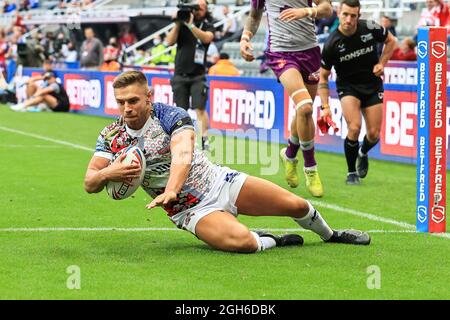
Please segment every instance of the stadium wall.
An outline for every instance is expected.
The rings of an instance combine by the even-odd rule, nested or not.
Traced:
[[[209,91],[208,107],[212,129],[221,131],[226,134],[254,139],[275,141],[286,143],[289,136],[290,121],[294,115],[293,103],[281,85],[275,79],[236,77],[208,77]],[[417,71],[416,63],[391,62],[385,69],[384,117],[382,126],[380,142],[371,152],[371,158],[414,164],[416,155],[417,129],[417,104],[416,93]],[[113,94],[112,82],[117,73],[109,73],[74,70],[56,70],[57,75],[64,84],[70,99],[72,112],[99,116],[116,117],[119,113]],[[339,101],[336,94],[334,81],[329,81],[332,94],[330,101],[334,120],[340,130],[335,134],[331,128],[328,134],[322,134],[317,128],[316,137],[317,150],[339,153],[343,153],[343,141],[347,133],[347,127],[341,112]],[[145,73],[155,92],[153,100],[173,105],[173,96],[168,74],[156,73]],[[320,115],[320,100],[317,96],[314,103],[314,120]],[[24,68],[23,76],[27,77],[43,71],[38,69]],[[448,148],[449,121],[450,111],[447,105],[447,159],[450,159]],[[19,96],[24,94],[24,86],[17,89]],[[365,128],[363,124],[360,142],[365,134]],[[450,94],[447,83],[447,96]]]

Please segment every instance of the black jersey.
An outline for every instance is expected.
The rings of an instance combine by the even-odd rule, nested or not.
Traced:
[[[357,26],[356,32],[350,36],[346,36],[337,29],[330,34],[323,48],[321,66],[325,69],[330,70],[334,66],[337,75],[336,84],[341,85],[346,84],[367,86],[380,84],[381,79],[373,74],[373,68],[379,61],[377,50],[377,44],[386,40],[389,31],[373,21],[359,20]]]

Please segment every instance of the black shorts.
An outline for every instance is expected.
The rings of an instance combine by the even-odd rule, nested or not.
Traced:
[[[182,108],[186,110],[190,108],[204,110],[206,109],[206,105],[208,94],[208,87],[205,75],[174,75],[170,82],[171,84],[174,97],[174,101],[177,106]],[[190,105],[190,98],[192,98],[192,105]]]
[[[51,110],[54,112],[68,112],[70,109],[70,104],[66,102],[64,102],[58,101],[58,103],[56,107]]]
[[[364,108],[383,103],[384,91],[383,84],[381,80],[375,83],[369,84],[359,84],[357,85],[345,82],[336,83],[336,89],[339,99],[341,99],[346,96],[353,96],[361,101],[361,108]]]

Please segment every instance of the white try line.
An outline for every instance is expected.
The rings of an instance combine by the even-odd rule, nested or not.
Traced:
[[[35,228],[0,228],[0,233],[25,233],[29,232],[33,233],[44,232],[66,232],[70,231],[79,232],[143,232],[168,231],[173,231],[177,232],[183,230],[171,227],[137,227],[135,228],[131,227],[127,228],[121,227],[37,227]],[[436,236],[450,239],[450,233],[432,233],[434,234],[416,232],[415,230],[387,230],[378,229],[374,230],[366,230],[370,234],[374,233],[385,234],[419,234]],[[249,228],[253,230],[262,230],[274,232],[302,232],[311,233],[311,231],[300,228]]]
[[[337,205],[315,200],[310,200],[313,205],[324,208],[329,209],[340,212],[374,221],[397,226],[409,230],[415,230],[415,225],[404,222],[398,221],[393,219],[381,217],[374,214],[359,211],[343,207]],[[43,140],[66,146],[68,146],[82,150],[93,152],[91,148],[61,140],[59,140],[44,136],[26,132],[6,127],[0,126],[0,130],[6,131]],[[442,235],[446,238],[450,238],[450,233],[445,233],[443,234],[432,234],[435,235]]]

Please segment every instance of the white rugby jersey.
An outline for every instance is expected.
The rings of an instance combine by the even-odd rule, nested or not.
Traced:
[[[185,109],[160,103],[154,103],[152,113],[142,129],[137,131],[128,128],[122,117],[102,130],[98,138],[94,155],[114,160],[117,153],[130,145],[137,145],[144,153],[146,160],[146,170],[144,179],[141,185],[144,190],[153,198],[164,192],[169,177],[171,161],[171,153],[170,146],[171,136],[182,130],[188,129],[195,130],[192,121]],[[202,151],[194,147],[194,154],[189,174],[176,201],[164,208],[170,217],[178,213],[193,207],[203,200],[210,190],[219,170],[219,166],[212,164]]]
[[[310,17],[306,17],[302,19],[297,19],[290,22],[286,22],[282,21],[278,18],[283,10],[291,8],[299,8],[312,7],[312,0],[252,0],[252,4],[253,8],[260,9],[264,8],[267,14],[268,22],[268,26],[267,26],[269,34],[268,41],[268,50],[271,52],[285,52],[302,51],[316,47],[318,44],[315,29],[314,19]]]

